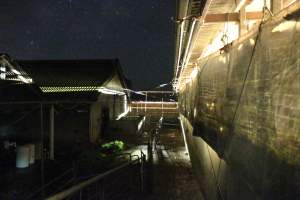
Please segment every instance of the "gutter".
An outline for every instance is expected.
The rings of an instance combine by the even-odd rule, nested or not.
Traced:
[[[176,3],[176,20],[178,20],[182,19],[186,17],[188,13],[188,9],[190,1],[191,0],[177,0]],[[177,23],[176,21],[175,28],[176,32],[175,33],[175,39],[174,62],[174,78],[176,75],[176,69],[178,60],[179,52],[180,36],[180,29],[181,23]],[[185,38],[184,40],[185,35],[183,35],[182,43],[185,40]]]
[[[179,72],[176,77],[176,74],[177,66],[175,63],[174,76],[174,80],[178,79],[180,76],[185,66],[189,61],[190,57],[189,52],[194,48],[195,42],[196,39],[201,26],[202,26],[206,15],[211,4],[213,0],[207,0],[205,5],[201,14],[201,16],[197,17],[195,17],[194,21],[191,23],[192,25],[188,27],[186,27],[190,29],[189,36],[189,40],[186,44],[185,53],[184,52],[183,62],[180,69],[178,70]],[[177,43],[176,46],[176,50],[177,52],[178,45]],[[176,60],[178,57],[177,55]],[[176,30],[179,31],[179,30],[180,29]],[[185,37],[184,40],[186,39]],[[177,87],[176,89],[178,89]]]

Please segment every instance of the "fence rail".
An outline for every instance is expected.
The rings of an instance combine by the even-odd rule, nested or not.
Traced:
[[[143,192],[144,188],[144,175],[145,163],[146,159],[145,155],[142,151],[140,156],[137,157],[137,158],[130,161],[106,172],[95,176],[78,184],[45,199],[48,200],[61,200],[66,199],[70,200],[85,199],[89,200],[91,199],[102,200],[107,199],[111,200],[116,199],[125,199],[129,198],[133,199]]]

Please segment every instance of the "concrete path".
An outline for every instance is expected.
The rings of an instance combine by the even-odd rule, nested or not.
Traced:
[[[158,143],[152,152],[153,152],[153,165],[151,166],[152,180],[151,182],[152,186],[152,191],[150,196],[145,199],[150,200],[191,200],[202,200],[203,198],[198,184],[193,174],[189,157],[185,148],[184,141],[182,136],[180,130],[176,129],[170,129],[162,128],[159,135]]]

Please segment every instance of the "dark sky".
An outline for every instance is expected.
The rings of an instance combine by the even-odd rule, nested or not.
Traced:
[[[127,77],[132,80],[135,88],[143,89],[153,87],[171,80],[172,76],[172,72],[174,33],[174,25],[171,19],[175,12],[175,0],[12,0],[4,1],[0,0],[0,52],[7,53],[11,55],[14,59],[75,59],[98,58],[119,58],[124,71]]]

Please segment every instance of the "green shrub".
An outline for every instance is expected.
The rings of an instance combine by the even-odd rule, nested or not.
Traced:
[[[101,145],[101,151],[105,153],[108,153],[109,154],[122,152],[124,149],[124,142],[116,140],[117,141],[112,141]]]

